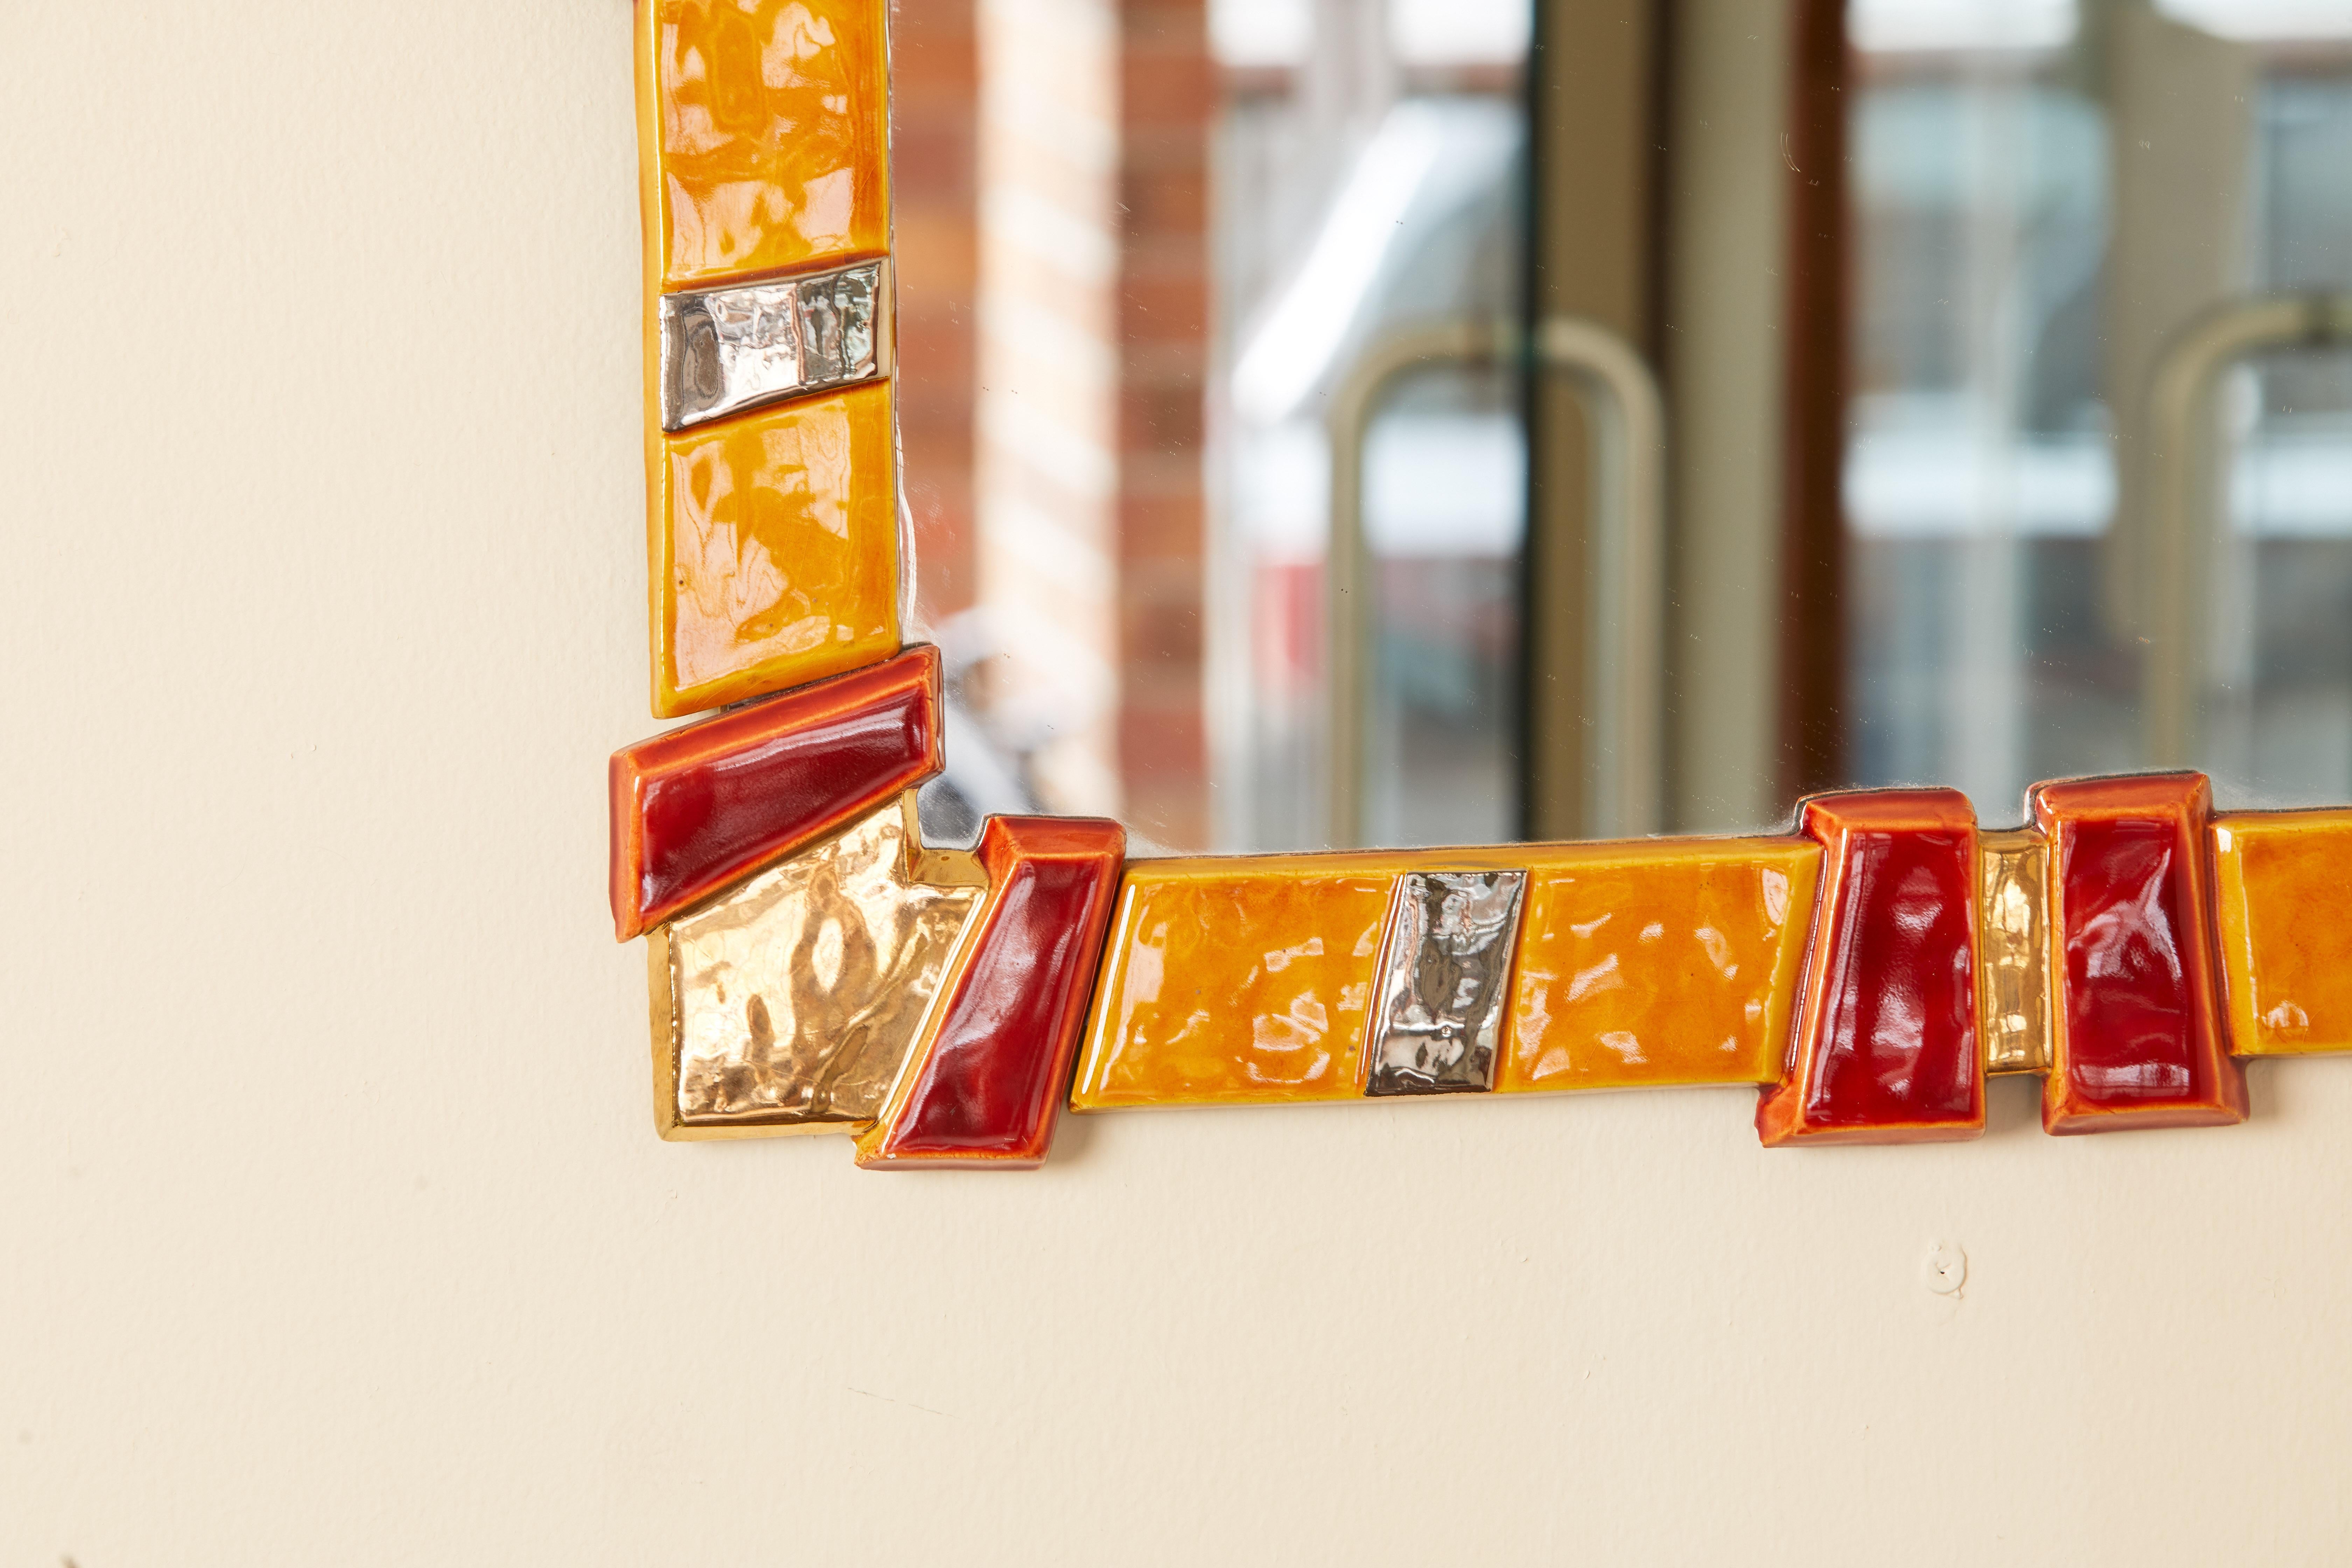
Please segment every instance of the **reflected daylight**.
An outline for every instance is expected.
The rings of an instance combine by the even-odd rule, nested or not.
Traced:
[[[901,0],[893,55],[911,83],[894,126],[901,432],[923,634],[942,646],[952,679],[949,773],[927,792],[926,832],[951,840],[989,813],[1035,809],[1118,816],[1139,854],[1482,843],[1771,827],[1809,791],[1948,782],[1992,826],[2016,822],[2032,780],[2168,765],[2204,768],[2229,807],[2352,798],[2352,3],[2304,0],[1207,0],[1120,24],[1108,0]]]

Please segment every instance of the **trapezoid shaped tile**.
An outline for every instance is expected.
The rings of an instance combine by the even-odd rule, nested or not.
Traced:
[[[859,1139],[858,1162],[868,1168],[1028,1167],[1045,1160],[1062,1105],[1121,868],[1126,835],[1117,823],[1081,818],[994,817],[983,830],[978,851],[989,888],[973,931],[947,982],[936,1019],[905,1070],[880,1121]]]
[[[926,645],[887,661],[667,732],[614,753],[610,763],[611,900],[617,938],[624,941],[922,783],[939,771],[942,762],[939,654]]]
[[[1756,1125],[1767,1146],[1796,1142],[1907,1142],[1964,1140],[1980,1135],[1984,1127],[1983,1063],[1977,1029],[1976,919],[1979,875],[1976,817],[1966,795],[1951,789],[1858,791],[1812,798],[1803,807],[1801,825],[1826,856],[1800,1017],[1787,1076],[1759,1096]]]
[[[2052,1068],[2044,1082],[2043,1124],[2053,1133],[2232,1124],[2244,1120],[2247,1103],[2242,1070],[2228,1054],[2221,1007],[2208,853],[2211,796],[2204,774],[2174,773],[2042,784],[2032,794],[2037,824],[2048,838],[2053,1002]]]
[[[657,1126],[672,1139],[764,1136],[797,1131],[849,1131],[875,1119],[915,1046],[982,900],[979,888],[927,885],[911,878],[905,815],[894,802],[656,932],[650,948]]]

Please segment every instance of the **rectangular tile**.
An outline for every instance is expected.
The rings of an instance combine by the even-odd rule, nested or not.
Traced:
[[[2039,833],[2029,830],[1979,833],[1979,1016],[1988,1074],[2045,1072],[2049,1063],[2049,995],[2047,950],[2047,844]]]
[[[1409,871],[1395,880],[1378,966],[1365,1092],[1375,1097],[1488,1090],[1493,1082],[1526,878],[1522,871],[1456,872]]]
[[[883,252],[889,243],[887,0],[637,0],[639,140],[648,279],[667,290]]]
[[[1512,1092],[1774,1081],[1781,1073],[1822,861],[1820,846],[1796,837],[1704,839],[1595,847],[1534,866],[1515,982],[1510,1037],[1496,1089]]]
[[[2346,889],[2352,889],[2352,810],[2229,814],[2215,818],[2212,832],[2217,870],[2219,931],[2231,1050],[2240,1056],[2294,1055],[2352,1050],[2352,921],[2345,918]]]
[[[675,436],[656,433],[649,497],[655,712],[679,716],[796,686],[886,658],[899,648],[899,558],[890,385],[878,384],[755,412]]]
[[[659,301],[661,427],[673,432],[790,397],[859,383],[888,374],[892,359],[889,262],[873,261],[824,273],[663,295]]]

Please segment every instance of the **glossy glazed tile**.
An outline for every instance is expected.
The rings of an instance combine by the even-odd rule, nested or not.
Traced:
[[[1141,861],[1129,868],[1122,889],[1071,1103],[1078,1109],[1352,1099],[1360,1094],[1360,1055],[1382,924],[1401,868],[1393,858],[1336,856],[1241,858]]]
[[[2217,869],[2219,931],[2231,1050],[2242,1056],[2293,1055],[2352,1050],[2352,921],[2345,918],[2346,891],[2352,887],[2352,809],[2224,815],[2216,819],[2211,832]]]
[[[883,251],[889,239],[887,0],[639,0],[638,82],[640,153],[648,277],[675,289]]]
[[[650,947],[657,1123],[665,1137],[687,1139],[850,1130],[877,1117],[911,1048],[982,896],[976,887],[925,887],[909,880],[904,817],[894,803],[655,932]]]
[[[939,657],[926,646],[876,665],[662,734],[615,753],[610,762],[611,900],[618,939],[625,941],[721,888],[865,815],[937,773],[941,765]]]
[[[1516,976],[1510,1037],[1497,1089],[1508,1092],[1775,1081],[1781,1070],[1822,858],[1819,845],[1799,838],[1750,838],[1607,845],[1552,858],[1534,870]]]
[[[667,718],[761,696],[887,658],[898,648],[898,549],[890,386],[883,383],[756,412],[677,436],[656,436],[649,495],[655,711]]]
[[[1525,871],[1430,871],[1405,872],[1394,883],[1375,976],[1373,1011],[1365,1057],[1365,1092],[1374,1097],[1487,1091],[1493,1084],[1526,881]]]
[[[661,428],[674,432],[791,397],[864,382],[889,374],[891,349],[890,264],[880,259],[824,273],[664,295],[659,301]]]
[[[2242,1071],[2225,1051],[2207,867],[2210,792],[2202,774],[2180,773],[2043,784],[2032,793],[2036,819],[2049,841],[2053,986],[2052,1069],[2044,1082],[2043,1127],[2053,1133],[2233,1123],[2244,1120],[2246,1102]]]
[[[977,855],[990,884],[974,931],[946,983],[938,1016],[877,1123],[859,1139],[858,1163],[868,1168],[1023,1167],[1043,1163],[1065,1098],[1088,996],[1097,972],[1124,854],[1125,831],[1113,822],[1076,818],[995,817],[984,828]]]
[[[2025,830],[1979,834],[1979,1012],[1988,1074],[2045,1072],[2049,1063],[2049,997],[2047,944],[2047,843],[2037,831]]]
[[[1793,1142],[1910,1142],[1979,1137],[1984,1127],[1983,1065],[1977,1031],[1976,915],[1979,870],[1974,813],[1965,795],[1941,789],[1858,792],[1813,798],[1805,805],[1802,827],[1826,849],[1821,907],[1806,969],[1805,993],[1788,1076],[1759,1097],[1757,1128],[1767,1146]]]

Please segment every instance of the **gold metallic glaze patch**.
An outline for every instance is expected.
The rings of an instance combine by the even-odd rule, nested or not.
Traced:
[[[2038,832],[2025,831],[1979,833],[1979,924],[1981,950],[1978,973],[1979,1014],[1988,1074],[2046,1072],[2049,1062],[2046,842]]]
[[[668,924],[655,945],[655,1050],[664,1086],[659,1107],[664,1135],[686,1138],[852,1129],[877,1115],[982,899],[982,888],[928,886],[909,880],[905,813],[894,803],[839,835]]]

